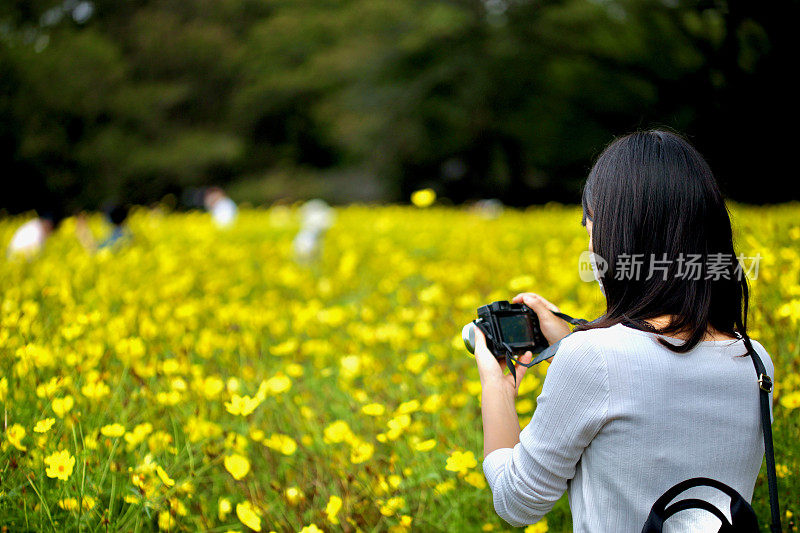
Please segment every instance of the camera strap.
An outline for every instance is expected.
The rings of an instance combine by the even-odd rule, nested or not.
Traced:
[[[515,363],[529,368],[541,362],[554,356],[563,338],[558,341],[550,345],[536,355],[530,363],[522,363],[519,359],[514,357],[512,349],[506,343],[502,343],[505,353],[506,363],[514,378],[516,384],[516,370]],[[573,325],[581,325],[591,323],[588,320],[580,318],[574,318],[562,312],[550,310],[554,315]]]

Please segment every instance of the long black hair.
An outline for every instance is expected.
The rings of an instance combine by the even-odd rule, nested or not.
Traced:
[[[600,277],[607,302],[606,313],[593,323],[578,329],[606,327],[622,323],[638,329],[655,330],[644,321],[663,315],[672,315],[669,325],[655,331],[662,334],[683,333],[687,339],[681,344],[674,344],[659,337],[660,342],[675,352],[688,352],[703,339],[710,326],[725,334],[745,337],[748,305],[748,284],[734,250],[730,215],[717,182],[707,163],[694,147],[680,135],[666,131],[652,130],[633,133],[617,139],[602,152],[591,170],[583,191],[584,224],[591,219],[593,252],[607,262],[608,268]]]

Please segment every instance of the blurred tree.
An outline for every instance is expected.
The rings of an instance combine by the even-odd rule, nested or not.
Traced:
[[[317,173],[319,182],[345,177],[365,191],[372,176],[388,184],[375,192],[396,200],[423,186],[432,186],[454,201],[493,196],[515,205],[556,199],[574,201],[593,157],[615,136],[641,127],[666,126],[686,132],[711,163],[731,197],[747,201],[774,201],[800,197],[796,190],[780,187],[791,159],[790,138],[777,130],[796,115],[786,79],[794,52],[791,27],[799,2],[750,3],[668,0],[116,0],[9,0],[0,11],[0,156],[12,180],[1,206],[21,210],[49,193],[78,206],[94,207],[107,198],[146,202],[188,186],[239,181],[283,183],[282,188],[252,186],[244,190],[271,190],[273,195],[291,193],[291,175],[303,176],[303,194],[314,194],[306,178]]]

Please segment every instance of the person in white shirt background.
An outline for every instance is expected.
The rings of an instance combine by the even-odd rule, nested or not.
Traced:
[[[225,192],[219,187],[210,187],[205,192],[203,198],[204,205],[211,215],[214,222],[219,228],[226,228],[231,226],[235,221],[238,214],[238,209],[235,202],[225,194]]]
[[[7,250],[7,257],[24,257],[29,258],[38,254],[42,249],[48,237],[55,231],[62,217],[52,212],[47,212],[42,215],[34,218],[24,223],[16,230],[9,243]]]
[[[640,532],[653,502],[675,483],[694,477],[710,477],[734,487],[749,503],[764,454],[756,376],[742,340],[747,337],[748,284],[734,250],[730,216],[718,185],[705,160],[686,140],[674,133],[656,130],[636,133],[617,139],[599,156],[588,177],[583,196],[583,217],[590,251],[603,260],[604,268],[596,271],[607,305],[600,318],[571,332],[567,323],[550,312],[558,308],[534,292],[517,295],[513,300],[535,310],[543,333],[551,344],[562,341],[551,360],[532,420],[521,431],[514,402],[527,368],[518,365],[515,380],[487,349],[483,334],[476,329],[475,355],[481,381],[484,440],[484,472],[492,492],[495,511],[511,525],[521,526],[539,521],[567,491],[575,532]],[[694,509],[676,514],[665,523],[665,531],[718,531],[721,521],[708,512]],[[696,487],[683,494],[712,502],[730,519],[729,498],[709,487]],[[772,380],[775,368],[764,347],[751,339]],[[701,255],[700,270],[686,268],[688,255]],[[631,256],[643,260],[640,270],[629,271]],[[533,360],[530,351],[519,358],[524,364]]]

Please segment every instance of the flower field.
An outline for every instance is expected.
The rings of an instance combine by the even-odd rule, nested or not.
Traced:
[[[579,281],[577,259],[588,243],[578,208],[554,206],[506,212],[491,221],[462,208],[354,207],[340,208],[317,261],[297,263],[291,246],[299,225],[295,208],[243,209],[234,228],[218,230],[206,214],[137,209],[129,221],[131,237],[113,248],[89,253],[75,239],[75,219],[68,219],[36,259],[0,259],[0,404],[4,410],[0,446],[0,527],[4,531],[321,531],[510,531],[495,514],[481,468],[482,444],[478,373],[460,338],[461,328],[482,304],[528,290],[539,292],[573,316],[594,317],[603,309],[598,285]],[[785,528],[794,531],[800,500],[800,205],[763,208],[733,207],[738,252],[761,256],[757,280],[752,281],[751,334],[771,352],[776,368],[774,428]],[[527,374],[517,404],[523,426],[531,416],[546,369],[546,362]],[[545,520],[525,531],[570,531],[569,510],[565,496]],[[766,479],[762,471],[753,501],[764,526],[769,518]],[[0,218],[0,244],[3,250],[23,218]],[[89,221],[96,237],[109,230],[98,217]]]

